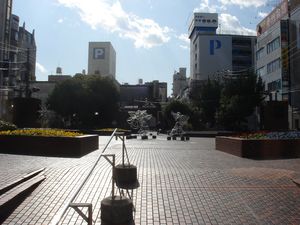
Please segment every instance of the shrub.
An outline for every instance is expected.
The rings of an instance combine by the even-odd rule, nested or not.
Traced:
[[[299,139],[300,137],[300,132],[298,131],[280,132],[274,132],[260,131],[256,131],[258,132],[247,133],[243,133],[236,135],[236,137],[248,139],[272,139],[270,140],[279,139]]]
[[[0,131],[0,135],[16,135],[33,136],[39,136],[64,137],[72,137],[84,135],[82,133],[66,131],[65,130],[53,129],[17,129],[19,130],[14,130],[8,131],[10,130],[4,131]]]
[[[11,123],[0,120],[0,131],[6,131],[15,130],[17,129],[16,125],[15,125]]]

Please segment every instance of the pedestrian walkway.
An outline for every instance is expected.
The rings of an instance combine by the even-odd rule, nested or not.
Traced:
[[[293,181],[300,171],[300,159],[276,160],[264,160],[258,161],[241,158],[214,150],[214,138],[193,138],[189,141],[167,141],[165,136],[158,136],[158,139],[140,140],[132,139],[126,141],[129,158],[133,164],[137,166],[140,186],[134,193],[134,202],[136,210],[134,214],[135,225],[197,224],[300,224],[300,189]],[[23,174],[45,167],[46,180],[35,189],[32,193],[7,219],[3,224],[48,224],[84,178],[100,153],[109,137],[99,137],[100,143],[99,150],[80,158],[64,158],[10,155],[0,153],[0,177],[1,185],[17,178]],[[93,203],[93,218],[96,224],[101,224],[100,217],[100,203],[102,199],[110,195],[111,167],[107,161],[101,159],[93,174],[74,202]],[[69,209],[60,224],[87,224],[73,209]],[[117,154],[117,162],[121,162],[121,141],[113,140],[107,152]]]

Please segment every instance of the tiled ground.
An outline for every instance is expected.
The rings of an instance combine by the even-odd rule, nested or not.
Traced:
[[[214,150],[214,139],[204,138],[191,138],[190,142],[172,141],[166,141],[166,136],[159,136],[157,140],[128,140],[126,144],[131,162],[138,167],[140,186],[134,193],[134,200],[136,211],[134,215],[136,225],[143,224],[280,224],[300,224],[300,189],[292,182],[292,178],[300,172],[300,159],[258,161],[239,158],[225,153]],[[69,198],[100,153],[99,150],[79,159],[6,155],[0,154],[0,185],[41,167],[46,167],[45,173],[47,178],[14,212],[3,224],[48,224],[54,216]],[[91,177],[77,198],[75,202],[93,202],[93,218],[96,224],[101,224],[100,217],[100,201],[111,194],[111,169],[108,163],[102,158]],[[85,224],[73,209],[69,209],[65,217],[61,220],[61,224]],[[117,153],[117,161],[120,162],[121,142],[114,140],[106,153]],[[100,145],[98,149],[102,149],[108,137],[100,137]]]

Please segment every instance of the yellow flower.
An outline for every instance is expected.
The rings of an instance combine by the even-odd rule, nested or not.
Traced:
[[[63,137],[71,137],[80,136],[84,134],[78,132],[68,131],[57,129],[43,129],[35,128],[31,128],[29,129],[21,129],[10,131],[0,131],[0,135],[15,135],[34,136],[46,136]]]

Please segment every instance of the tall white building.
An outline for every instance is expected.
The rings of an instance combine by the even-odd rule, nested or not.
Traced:
[[[216,13],[194,13],[194,16],[190,24],[188,31],[190,42],[190,79],[193,80],[202,80],[207,78],[205,77],[204,79],[204,74],[200,73],[200,67],[199,62],[201,62],[200,56],[204,55],[204,51],[202,51],[202,47],[200,47],[199,39],[199,35],[216,35],[216,30],[218,27],[218,14]],[[203,54],[199,55],[200,50]]]
[[[190,49],[190,73],[189,88],[191,92],[200,88],[202,84],[210,78],[211,79],[217,78],[222,75],[225,75],[244,70],[254,68],[254,51],[256,36],[241,35],[219,34],[215,33],[218,27],[218,14],[214,13],[194,13],[194,16],[189,27]]]
[[[89,42],[88,66],[88,74],[97,74],[103,76],[109,76],[114,78],[115,80],[116,74],[116,53],[111,43],[109,42]]]
[[[181,96],[184,90],[187,86],[186,68],[179,68],[179,72],[175,71],[173,77],[173,94],[172,94],[174,98],[179,97]]]

